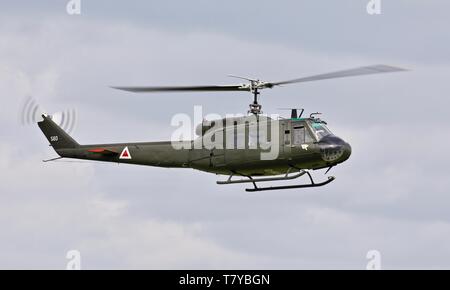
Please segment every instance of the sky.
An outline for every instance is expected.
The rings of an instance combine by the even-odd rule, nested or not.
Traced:
[[[368,15],[365,0],[263,1],[121,1],[81,0],[81,15],[69,15],[66,10],[67,1],[1,1],[0,6],[0,123],[0,269],[66,269],[68,250],[80,251],[82,269],[366,269],[368,250],[378,250],[383,269],[450,269],[450,207],[448,168],[450,157],[445,153],[450,144],[448,101],[450,66],[449,2],[445,1],[382,0],[381,15]],[[50,113],[70,108],[77,110],[77,126],[71,135],[81,144],[118,142],[169,140],[174,129],[169,122],[175,113],[194,114],[194,105],[203,105],[203,113],[245,113],[252,96],[242,93],[133,94],[114,90],[109,86],[133,85],[233,84],[237,81],[226,76],[232,74],[274,81],[381,63],[407,68],[407,72],[331,80],[294,85],[263,91],[261,102],[265,113],[290,114],[276,109],[287,107],[302,107],[308,113],[320,111],[332,131],[352,145],[352,157],[332,170],[336,181],[322,188],[256,193],[246,193],[242,185],[216,186],[216,181],[225,177],[187,169],[171,169],[89,162],[41,162],[56,156],[35,123],[24,126],[19,122],[24,101],[31,96]],[[319,180],[327,178],[319,171],[313,174]]]

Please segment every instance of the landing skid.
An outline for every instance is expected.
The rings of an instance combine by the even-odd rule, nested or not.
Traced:
[[[318,187],[323,186],[335,180],[335,176],[329,176],[327,180],[319,183],[315,183],[310,173],[306,170],[300,170],[296,173],[289,176],[291,169],[289,169],[287,173],[283,177],[278,177],[254,178],[250,176],[237,173],[238,172],[233,172],[226,181],[217,181],[217,184],[223,185],[226,184],[251,183],[253,184],[254,188],[250,188],[244,189],[248,192],[266,191],[273,190],[279,190],[301,188]],[[282,186],[262,187],[258,187],[256,183],[263,182],[279,181],[286,180],[290,180],[298,178],[306,174],[307,174],[310,180],[310,183],[306,184],[290,185]],[[232,177],[236,174],[248,178],[246,179],[232,180]]]
[[[217,181],[216,183],[220,185],[228,184],[247,183],[262,182],[273,181],[286,180],[290,180],[295,179],[307,173],[307,172],[302,170],[290,176],[289,175],[290,171],[289,171],[282,177],[275,177],[261,178],[255,179],[250,176],[236,173],[236,172],[232,173],[226,181]],[[232,177],[236,174],[247,178],[249,179],[232,180],[231,181]]]
[[[257,187],[255,183],[253,188],[246,188],[245,190],[248,192],[267,191],[272,190],[294,189],[297,188],[301,188],[318,187],[323,186],[335,180],[335,176],[329,176],[327,181],[322,182],[318,183],[304,184],[295,185],[283,186],[263,187]]]

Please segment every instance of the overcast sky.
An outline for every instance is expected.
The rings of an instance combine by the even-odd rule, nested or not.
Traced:
[[[67,15],[65,1],[2,1],[0,5],[0,128],[0,268],[66,268],[66,251],[74,249],[81,251],[82,268],[209,269],[243,269],[366,268],[366,252],[375,249],[381,253],[382,268],[450,268],[450,182],[448,175],[450,136],[448,106],[450,52],[450,4],[446,1],[392,0],[382,2],[382,15],[367,15],[365,0],[317,1],[116,1],[82,0],[81,15]],[[204,113],[245,113],[252,98],[244,93],[225,93],[138,95],[112,90],[111,85],[221,84],[235,83],[226,75],[235,74],[275,81],[348,68],[381,63],[408,68],[409,72],[324,81],[290,86],[264,91],[261,100],[265,113],[280,113],[276,108],[293,106],[305,108],[307,113],[321,111],[331,130],[351,144],[353,151],[351,159],[331,171],[337,180],[323,188],[248,194],[242,185],[219,186],[214,182],[222,177],[187,169],[166,169],[138,166],[81,162],[40,162],[56,155],[36,125],[22,126],[18,120],[26,96],[33,96],[49,113],[68,108],[77,108],[77,128],[71,135],[81,143],[169,140],[173,129],[169,122],[175,113],[193,114],[194,105],[202,105]],[[318,180],[326,178],[322,172],[314,172]]]

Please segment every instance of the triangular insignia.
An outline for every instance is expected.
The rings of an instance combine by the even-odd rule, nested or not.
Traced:
[[[120,157],[118,158],[123,159],[132,159],[128,147],[125,147],[120,155]]]

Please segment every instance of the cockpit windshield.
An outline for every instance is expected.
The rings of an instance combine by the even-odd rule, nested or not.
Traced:
[[[320,122],[311,122],[311,126],[318,140],[319,140],[328,135],[332,134],[330,130],[328,129],[324,123]]]

